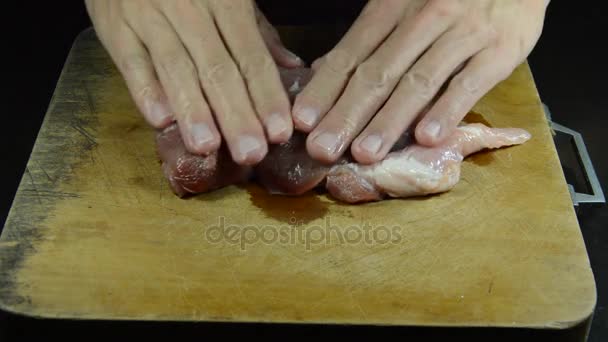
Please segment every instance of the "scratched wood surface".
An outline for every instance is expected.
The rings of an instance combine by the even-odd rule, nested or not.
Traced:
[[[549,129],[527,63],[478,103],[474,110],[495,127],[515,126],[529,130],[534,138],[525,145],[480,154],[464,162],[462,180],[452,192],[421,199],[407,199],[353,206],[336,203],[323,194],[311,194],[298,198],[271,197],[255,186],[234,186],[186,200],[174,197],[163,177],[153,145],[154,134],[135,109],[124,84],[91,30],[80,35],[73,46],[30,158],[0,240],[0,306],[5,310],[39,317],[197,321],[234,321],[445,326],[477,326],[567,328],[591,316],[596,302],[596,288],[584,244]],[[298,51],[309,51],[329,35],[325,32],[284,29],[288,45]]]

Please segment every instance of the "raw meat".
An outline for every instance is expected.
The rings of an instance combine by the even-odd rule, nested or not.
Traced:
[[[157,134],[157,148],[163,171],[174,193],[180,197],[208,192],[230,185],[251,181],[260,183],[269,193],[296,196],[317,188],[325,188],[335,199],[349,203],[358,203],[383,200],[388,197],[406,197],[426,195],[448,191],[456,185],[460,177],[460,167],[464,158],[483,149],[492,149],[525,143],[531,136],[526,130],[511,128],[491,128],[479,123],[461,125],[446,143],[438,147],[430,148],[416,144],[408,133],[404,134],[383,161],[370,165],[357,164],[347,152],[336,164],[328,165],[314,160],[307,154],[304,133],[295,132],[289,142],[270,146],[267,156],[255,167],[241,166],[233,162],[225,144],[217,152],[206,156],[193,155],[187,151],[175,123]],[[280,69],[283,84],[292,100],[311,77],[311,69]]]
[[[268,154],[259,164],[255,166],[255,174],[256,180],[268,190],[272,194],[295,195],[299,195],[315,188],[323,182],[330,169],[331,165],[326,165],[315,160],[309,157],[306,150],[306,135],[299,132],[295,132],[290,141],[284,144],[272,146],[269,150]]]
[[[223,144],[220,150],[207,156],[200,156],[188,152],[181,137],[179,128],[174,124],[157,134],[156,139],[157,154],[162,162],[162,170],[174,193],[181,197],[191,194],[203,193],[248,180],[252,172],[250,167],[241,166],[233,162],[230,153]]]
[[[280,75],[283,85],[287,91],[290,99],[292,103],[296,96],[300,91],[310,80],[312,76],[312,69],[308,68],[294,68],[292,69],[280,68]]]
[[[363,165],[352,163],[332,167],[327,176],[326,187],[332,196],[342,201],[350,203],[377,201],[389,196],[402,198],[446,192],[455,186],[460,178],[461,163],[466,156],[482,150],[498,148],[506,146],[521,144],[530,139],[530,134],[524,130],[512,128],[490,128],[482,124],[476,123],[460,126],[451,138],[444,144],[438,147],[431,148],[413,144],[399,151],[389,153],[385,159],[380,162],[370,165]]]

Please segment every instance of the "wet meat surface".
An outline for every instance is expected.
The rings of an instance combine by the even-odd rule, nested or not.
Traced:
[[[335,199],[349,203],[358,203],[382,200],[388,198],[401,198],[427,195],[449,191],[459,182],[462,161],[468,156],[479,151],[521,144],[530,139],[530,134],[524,130],[513,128],[491,128],[481,123],[461,125],[450,139],[440,146],[431,148],[419,145],[406,133],[384,160],[370,165],[358,164],[347,154],[334,164],[324,164],[309,157],[305,148],[306,134],[296,131],[288,143],[270,146],[267,156],[258,164],[252,167],[239,165],[233,162],[225,144],[216,152],[206,156],[196,155],[187,151],[176,125],[172,125],[157,134],[156,145],[163,172],[173,192],[180,197],[204,193],[240,183],[253,181],[259,183],[271,194],[296,196],[318,188],[325,189]],[[308,69],[280,69],[283,83],[292,101],[297,94],[310,79],[312,72]]]

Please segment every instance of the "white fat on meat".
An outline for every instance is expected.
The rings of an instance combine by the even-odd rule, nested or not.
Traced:
[[[292,93],[297,94],[300,90],[300,77],[296,78],[291,86],[289,87],[289,91]]]
[[[400,198],[433,194],[447,191],[454,187],[459,180],[462,161],[469,155],[484,149],[493,149],[508,146],[522,144],[531,138],[530,134],[524,130],[512,128],[490,128],[481,124],[467,124],[458,127],[452,137],[438,147],[427,147],[414,143],[407,146],[401,150],[389,153],[386,158],[379,162],[369,165],[351,163],[333,166],[327,177],[327,188],[335,197],[347,202],[360,202],[374,200],[379,200],[387,196]]]

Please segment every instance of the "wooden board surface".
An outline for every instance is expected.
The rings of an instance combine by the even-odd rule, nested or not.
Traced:
[[[462,180],[452,192],[426,198],[397,200],[354,206],[339,204],[324,195],[311,194],[300,198],[272,197],[256,186],[235,186],[185,200],[174,197],[162,175],[153,144],[154,133],[135,109],[124,84],[91,30],[79,35],[66,64],[0,239],[0,306],[6,310],[39,317],[197,321],[233,321],[448,326],[478,326],[567,328],[591,316],[596,302],[596,288],[584,244],[549,129],[527,63],[478,103],[475,110],[494,127],[515,126],[529,130],[534,138],[524,145],[480,154],[464,162]],[[311,32],[289,31],[288,45],[315,39]],[[224,223],[223,236],[213,226]],[[294,49],[303,51],[307,46],[295,45]]]

